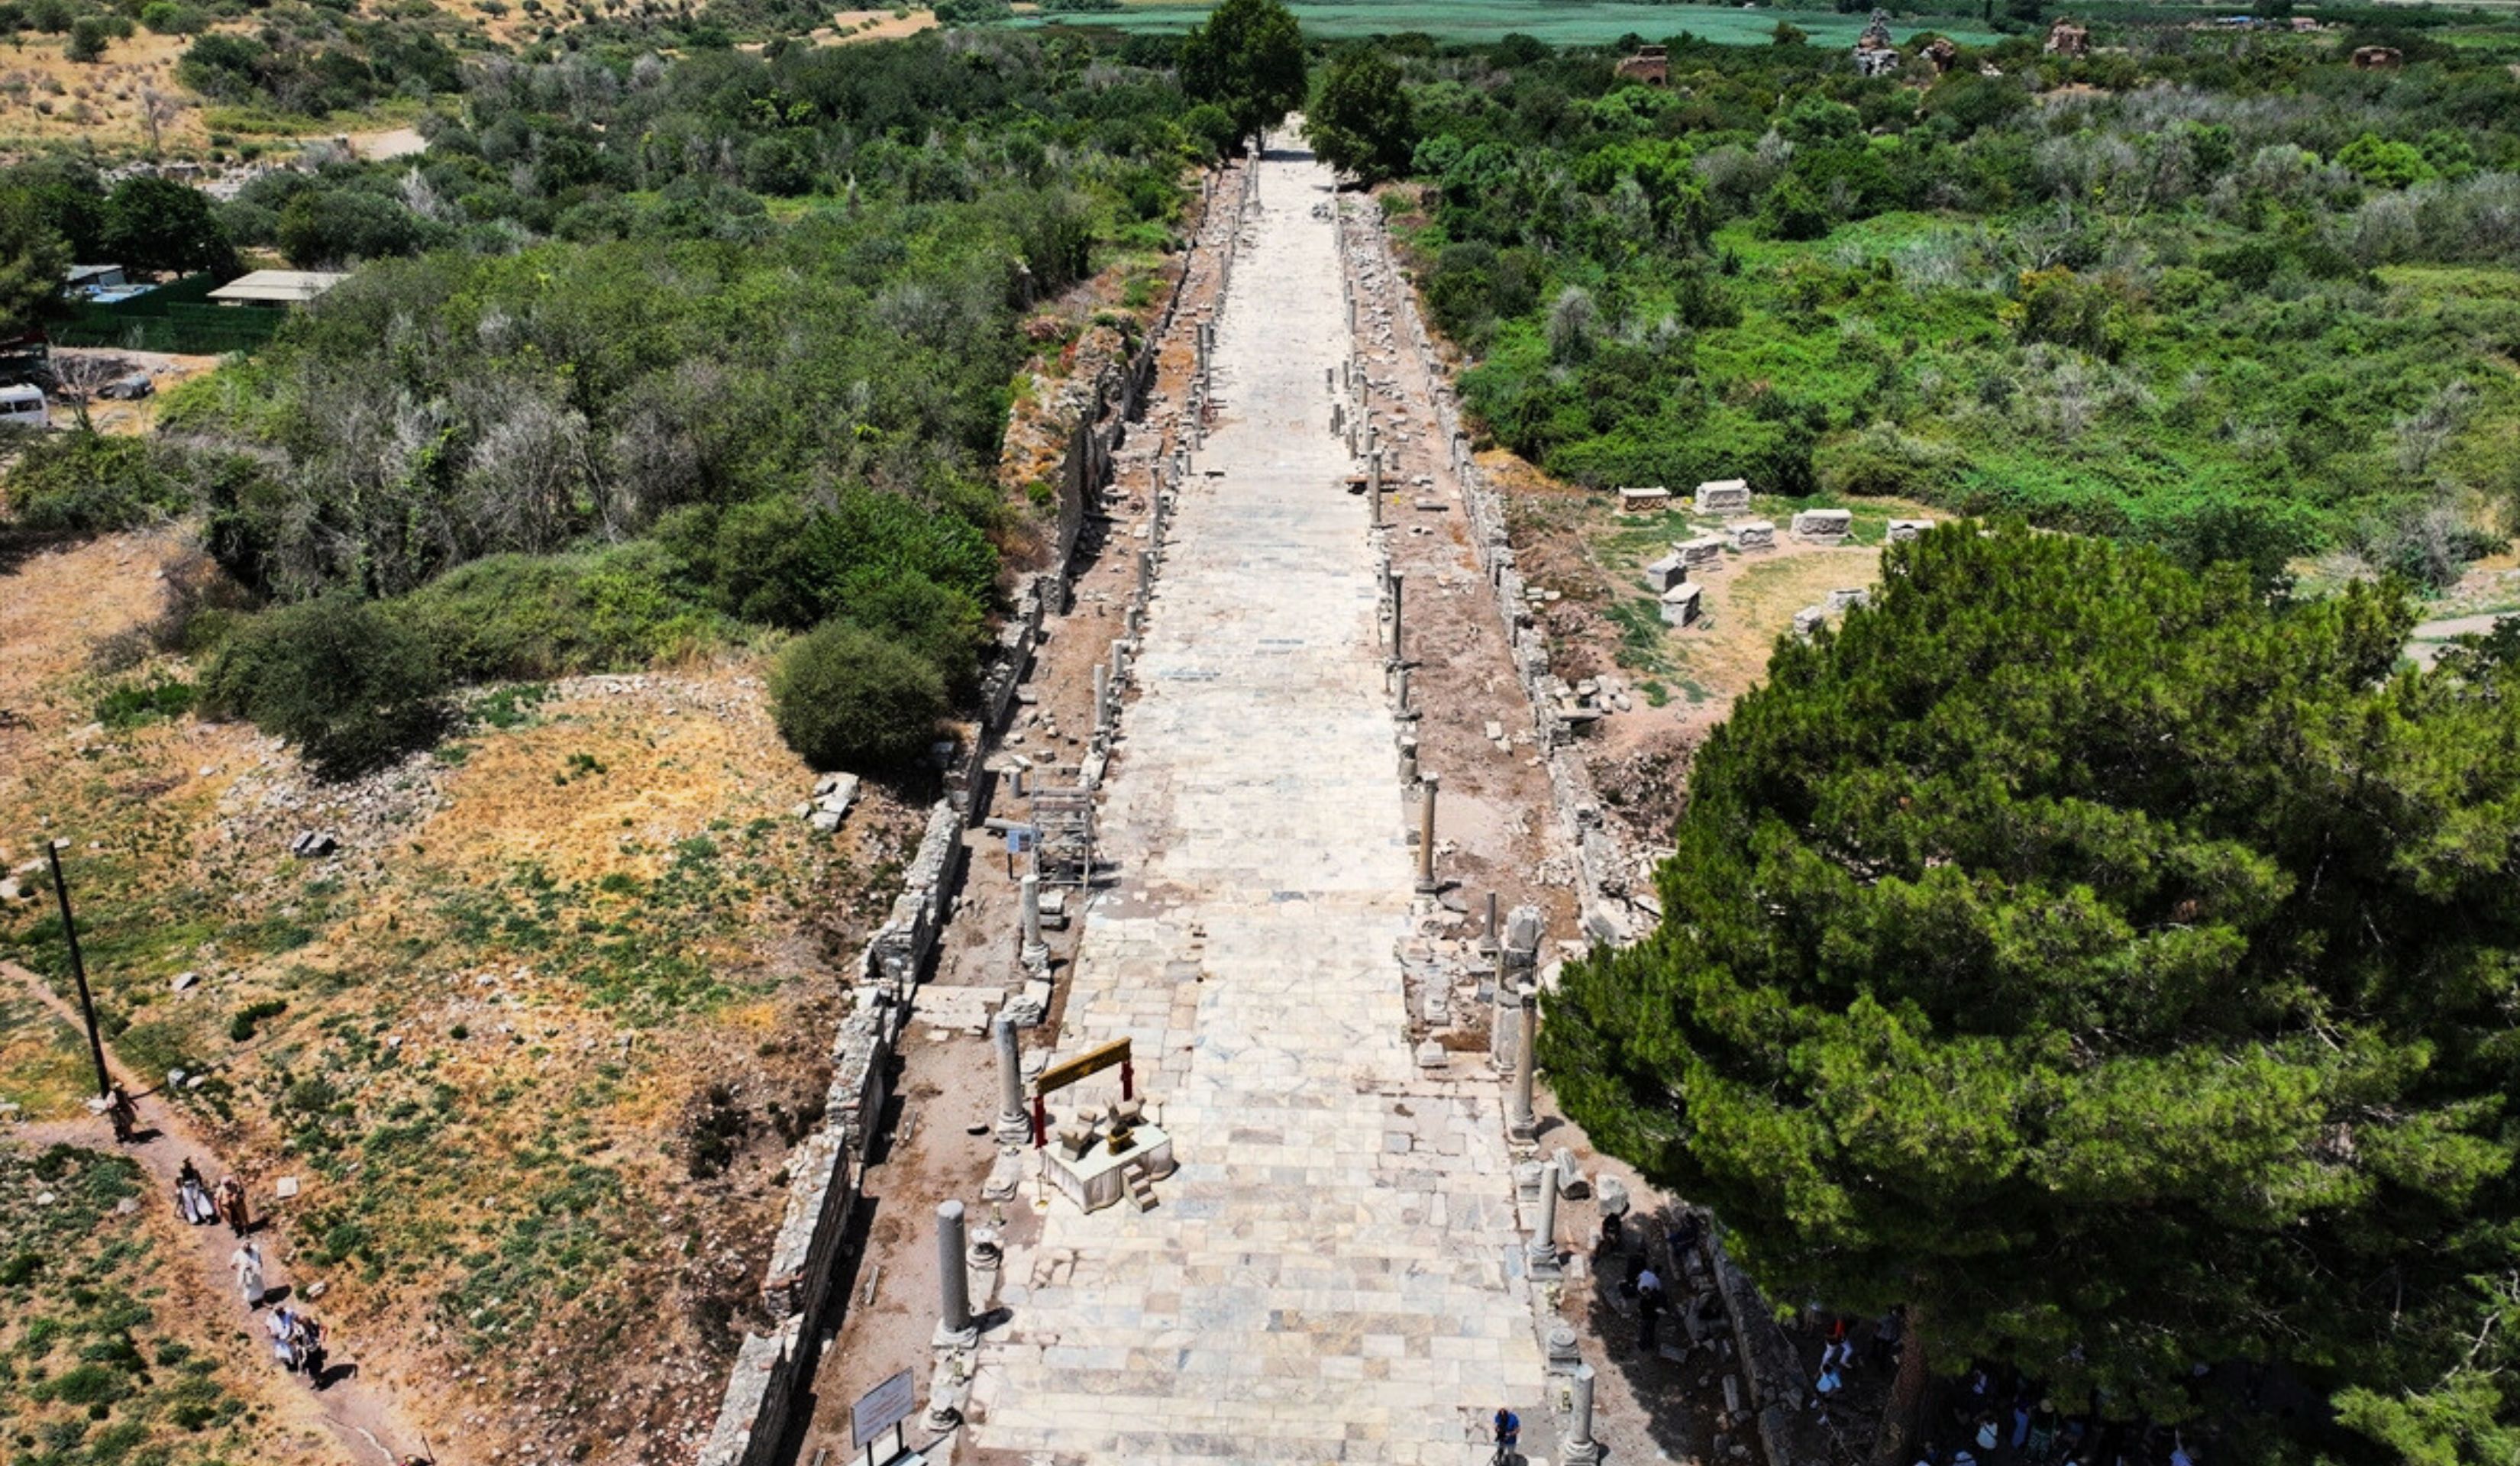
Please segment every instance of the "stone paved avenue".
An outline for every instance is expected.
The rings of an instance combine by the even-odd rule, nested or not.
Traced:
[[[1518,1248],[1499,1085],[1420,1077],[1408,1048],[1396,945],[1408,933],[1413,867],[1376,638],[1374,568],[1364,505],[1335,487],[1351,466],[1329,428],[1325,368],[1335,370],[1347,345],[1332,224],[1313,211],[1328,198],[1329,174],[1306,155],[1280,154],[1262,165],[1259,200],[1218,327],[1218,423],[1177,514],[1104,820],[1104,846],[1123,873],[1087,918],[1060,1051],[1129,1035],[1182,1163],[1147,1215],[1123,1203],[1089,1216],[1057,1202],[1035,1246],[1010,1252],[1002,1299],[1012,1318],[984,1343],[973,1393],[976,1445],[1038,1460],[1485,1462],[1485,1416],[1503,1399],[1535,1416],[1543,1372]],[[1101,1079],[1079,1088],[1091,1100],[1117,1092]]]

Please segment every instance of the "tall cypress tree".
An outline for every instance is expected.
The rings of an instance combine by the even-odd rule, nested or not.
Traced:
[[[2281,1359],[2322,1385],[2392,1393],[2438,1378],[2478,1315],[2469,1277],[2507,1274],[2515,1263],[2514,1124],[2505,1096],[2520,1066],[2520,701],[2482,659],[2428,676],[2396,669],[2410,617],[2396,594],[2360,585],[2324,601],[2271,604],[2235,570],[2191,576],[2153,553],[2075,538],[1953,525],[1888,551],[1879,602],[1807,644],[1780,644],[1769,679],[1701,748],[1659,889],[1666,916],[1650,939],[1571,969],[1541,1032],[1557,1093],[1598,1142],[1717,1213],[1738,1257],[1773,1296],[1872,1311],[1907,1302],[1935,1359],[2003,1357],[2053,1383],[2060,1401],[2102,1387],[2118,1410],[2175,1419],[2193,1407],[2178,1385],[2195,1361]]]

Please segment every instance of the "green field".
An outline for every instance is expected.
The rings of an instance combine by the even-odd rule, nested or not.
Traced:
[[[1705,6],[1651,6],[1601,0],[1289,0],[1308,36],[1339,38],[1419,31],[1450,41],[1491,41],[1516,31],[1555,45],[1602,45],[1631,32],[1657,41],[1686,31],[1726,44],[1765,44],[1779,19],[1789,20],[1821,46],[1850,46],[1866,24],[1863,17],[1767,8],[1721,9]],[[1028,27],[1056,23],[1112,25],[1142,31],[1183,30],[1204,20],[1210,7],[1202,4],[1131,5],[1120,11],[1021,16],[1007,24]],[[1902,40],[1916,30],[1933,29],[1968,44],[1989,43],[1998,37],[1971,18],[1935,22],[1905,17],[1893,31]]]

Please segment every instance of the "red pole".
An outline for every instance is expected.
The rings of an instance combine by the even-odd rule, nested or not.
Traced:
[[[1133,1060],[1124,1058],[1121,1064],[1121,1073],[1124,1099],[1134,1099]]]
[[[1046,1106],[1042,1096],[1037,1094],[1034,1098],[1031,1121],[1033,1142],[1037,1150],[1046,1144]]]

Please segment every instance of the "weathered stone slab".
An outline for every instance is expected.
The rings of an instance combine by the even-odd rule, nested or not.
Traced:
[[[1725,543],[1721,536],[1707,535],[1673,543],[1674,554],[1688,570],[1694,572],[1719,565],[1724,558]]]
[[[1772,520],[1754,519],[1740,522],[1728,527],[1726,534],[1732,548],[1744,552],[1770,550],[1776,548],[1777,530]]]
[[[1745,511],[1750,506],[1751,493],[1746,481],[1738,478],[1701,482],[1696,488],[1693,503],[1695,511],[1702,514],[1722,514]]]
[[[1817,544],[1835,544],[1843,541],[1851,532],[1851,512],[1844,510],[1806,510],[1795,512],[1791,522],[1792,535],[1799,541]]]

